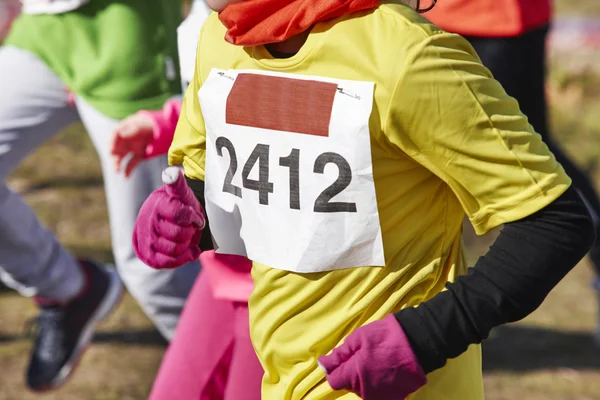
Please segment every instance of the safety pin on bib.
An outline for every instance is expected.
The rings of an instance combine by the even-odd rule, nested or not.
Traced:
[[[340,94],[343,94],[351,97],[360,101],[361,97],[355,93],[349,91],[344,89],[345,88],[338,87],[337,90]]]
[[[218,72],[216,73],[222,77],[226,78],[233,81],[235,80],[234,78],[228,75],[227,75],[223,72]]]

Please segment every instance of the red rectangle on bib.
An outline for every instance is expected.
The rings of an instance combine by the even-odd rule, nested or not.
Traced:
[[[303,80],[252,74],[239,74],[227,99],[226,114],[226,123],[245,126],[320,136],[328,136],[333,103],[338,84],[308,80]]]

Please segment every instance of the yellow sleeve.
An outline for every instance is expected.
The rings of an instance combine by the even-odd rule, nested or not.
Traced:
[[[170,165],[183,165],[186,176],[193,179],[204,180],[204,176],[206,144],[206,138],[205,125],[198,97],[198,92],[202,84],[200,76],[200,67],[199,63],[200,57],[199,44],[196,59],[196,65],[193,79],[186,91],[184,97],[180,115],[172,143],[169,150],[168,157],[168,161]]]
[[[439,32],[426,40],[407,60],[393,96],[386,124],[386,135],[392,143],[448,184],[458,199],[478,234],[483,234],[501,224],[521,219],[543,208],[562,194],[572,182],[520,110],[517,101],[506,94],[502,87],[482,64],[469,43],[458,35]]]

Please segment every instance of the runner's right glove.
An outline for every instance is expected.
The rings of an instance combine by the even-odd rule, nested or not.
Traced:
[[[179,267],[188,262],[196,260],[200,254],[199,243],[205,223],[205,216],[202,206],[185,180],[183,172],[177,167],[169,167],[163,171],[163,186],[153,192],[143,204],[138,215],[133,232],[133,244],[135,252],[139,259],[151,267],[158,269],[167,269]]]

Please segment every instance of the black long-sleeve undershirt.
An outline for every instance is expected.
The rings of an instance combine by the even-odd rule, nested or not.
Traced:
[[[192,190],[204,209],[206,209],[205,199],[204,194],[205,185],[204,181],[190,178],[186,177],[186,181],[188,185]],[[208,218],[206,218],[205,225],[203,229],[201,238],[199,246],[202,251],[206,251],[213,250],[214,246],[210,229],[210,224]]]
[[[446,361],[463,353],[470,345],[480,343],[488,336],[491,329],[497,326],[522,319],[537,309],[549,293],[589,250],[595,240],[595,228],[584,204],[574,188],[569,188],[563,195],[545,208],[526,218],[505,225],[498,237],[485,256],[480,258],[473,268],[469,269],[468,274],[447,285],[447,289],[415,308],[408,308],[395,314],[410,342],[413,350],[426,373],[433,371],[445,365]]]

